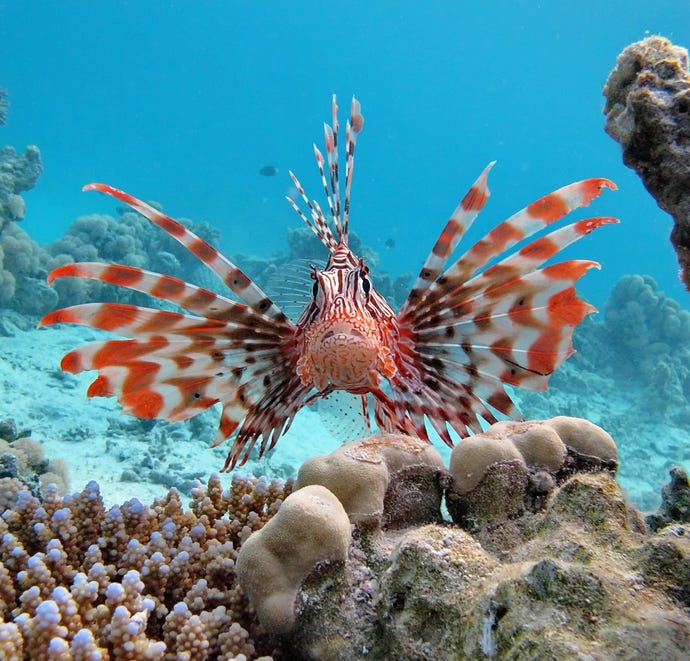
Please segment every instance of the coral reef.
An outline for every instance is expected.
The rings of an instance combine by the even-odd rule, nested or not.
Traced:
[[[360,525],[393,527],[397,524],[407,525],[440,520],[440,506],[443,488],[444,464],[438,452],[427,442],[407,436],[392,433],[372,436],[361,440],[347,442],[331,453],[310,458],[299,469],[295,488],[300,489],[306,485],[319,484],[328,488],[341,502],[351,521]]]
[[[282,634],[291,630],[295,623],[295,599],[302,580],[320,563],[343,562],[347,556],[350,539],[350,524],[348,516],[340,502],[327,488],[319,485],[308,485],[292,493],[287,497],[274,517],[259,531],[251,535],[242,546],[237,557],[237,573],[240,584],[257,610],[261,622],[271,634]]]
[[[49,459],[45,457],[42,444],[31,437],[29,430],[18,430],[14,421],[10,419],[0,420],[0,513],[15,506],[20,492],[26,490],[41,499],[43,491],[51,483],[60,495],[65,494],[69,483],[69,472],[67,464],[61,459]]]
[[[13,221],[23,220],[25,212],[25,202],[19,193],[32,189],[42,171],[39,149],[33,145],[27,147],[23,155],[18,155],[12,147],[6,146],[0,149],[0,234],[6,225]],[[0,127],[6,123],[8,109],[8,99],[7,90],[0,87]],[[2,265],[0,261],[0,289],[2,285]]]
[[[23,490],[14,508],[6,510],[0,521],[0,657],[10,659],[255,659],[263,645],[269,653],[273,650],[237,584],[235,570],[238,549],[251,533],[263,527],[291,491],[291,483],[235,475],[229,489],[223,492],[218,475],[213,475],[206,486],[195,485],[190,509],[185,509],[175,488],[148,508],[135,499],[106,511],[96,483],[91,483],[80,493],[61,499],[54,488],[46,488],[43,502]]]
[[[11,309],[25,315],[36,316],[53,309],[58,304],[58,293],[46,284],[45,277],[51,265],[50,257],[41,246],[34,242],[22,228],[12,222],[0,235],[0,307]]]
[[[252,659],[269,654],[276,659],[300,659],[575,658],[685,659],[690,628],[690,528],[674,519],[683,516],[688,477],[675,470],[658,532],[648,532],[641,514],[627,503],[614,477],[617,450],[609,434],[585,420],[560,416],[549,420],[498,424],[487,429],[481,443],[460,442],[449,473],[418,440],[394,435],[371,436],[307,464],[299,480],[315,482],[293,491],[293,483],[235,476],[224,492],[217,474],[204,486],[196,482],[188,510],[174,488],[147,508],[135,499],[105,511],[97,485],[91,483],[81,493],[61,498],[54,487],[45,488],[42,502],[25,490],[0,519],[0,657],[23,659]],[[457,497],[473,499],[474,511],[488,515],[445,521],[433,495],[440,484],[447,503]],[[348,503],[348,481],[357,492],[366,490],[367,479],[373,495],[358,493],[349,503],[364,502],[374,515],[363,517],[356,503],[349,515],[330,486]],[[495,503],[522,502],[522,506],[497,513]],[[395,507],[406,514],[392,522],[383,513]]]
[[[20,193],[32,189],[42,171],[42,164],[38,147],[32,145],[25,148],[24,154],[19,154],[10,146],[0,147],[0,233],[10,222],[21,220],[25,213],[25,203]]]
[[[628,46],[620,54],[603,90],[607,100],[604,111],[606,115],[606,131],[622,145],[624,163],[638,173],[645,186],[663,209],[673,216],[674,222],[671,239],[677,253],[680,266],[680,275],[686,287],[690,289],[690,160],[690,79],[687,50],[674,45],[662,37],[654,36]]]

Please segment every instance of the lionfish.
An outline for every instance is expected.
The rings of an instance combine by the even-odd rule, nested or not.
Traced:
[[[337,104],[333,96],[332,125],[324,124],[326,157],[313,146],[329,212],[308,197],[294,173],[289,172],[302,203],[286,198],[330,253],[325,268],[311,267],[312,296],[298,320],[294,323],[262,289],[224,255],[175,220],[121,190],[97,182],[86,185],[83,190],[99,190],[127,204],[182,244],[221,279],[239,301],[169,276],[123,265],[90,262],[66,264],[51,271],[47,282],[66,276],[89,278],[143,292],[181,308],[189,313],[114,303],[85,303],[55,311],[42,318],[41,325],[64,322],[104,329],[132,339],[111,339],[89,343],[64,355],[61,369],[74,373],[97,369],[98,375],[88,389],[88,396],[116,396],[125,413],[148,419],[185,420],[220,402],[222,410],[214,447],[235,434],[223,471],[245,463],[259,438],[259,456],[274,446],[301,408],[339,389],[359,397],[367,423],[372,410],[378,429],[409,434],[428,440],[426,420],[446,444],[453,446],[452,429],[461,439],[496,421],[498,413],[518,419],[520,415],[504,384],[543,391],[551,375],[573,352],[571,337],[576,326],[595,308],[578,298],[573,284],[597,262],[575,259],[542,266],[562,249],[614,218],[602,217],[579,220],[511,251],[515,245],[597,197],[604,188],[616,189],[608,179],[594,178],[573,183],[537,200],[492,229],[446,268],[447,262],[489,197],[487,178],[493,163],[488,165],[457,206],[431,250],[404,304],[397,315],[373,285],[367,264],[348,248],[350,200],[356,140],[364,124],[359,102],[353,98],[346,130],[344,197],[340,192]]]

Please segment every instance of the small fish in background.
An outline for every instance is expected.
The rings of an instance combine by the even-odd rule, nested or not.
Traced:
[[[272,177],[278,175],[278,170],[274,165],[267,164],[259,169],[259,174],[266,177]]]
[[[379,429],[409,434],[428,440],[427,423],[452,447],[451,431],[463,438],[497,421],[497,413],[518,419],[520,415],[504,385],[545,391],[550,376],[572,353],[572,331],[594,308],[577,296],[574,285],[597,262],[573,259],[546,265],[551,258],[598,227],[618,220],[608,217],[586,218],[553,230],[517,248],[518,244],[615,186],[608,179],[594,178],[570,184],[533,202],[499,224],[447,266],[457,246],[489,198],[487,179],[493,162],[486,167],[458,205],[438,237],[401,309],[396,313],[372,284],[366,262],[349,249],[349,215],[355,144],[364,122],[359,103],[353,98],[345,132],[344,196],[339,183],[337,104],[333,96],[331,126],[325,125],[326,157],[314,147],[327,204],[325,214],[318,202],[309,198],[294,174],[289,173],[303,205],[288,197],[291,206],[330,252],[325,268],[310,267],[310,300],[295,322],[256,283],[218,251],[172,218],[126,193],[105,184],[88,184],[84,190],[98,190],[128,204],[186,247],[223,281],[241,302],[169,276],[127,266],[90,262],[61,265],[49,274],[48,283],[65,276],[89,278],[143,292],[181,307],[189,314],[115,303],[88,303],[57,310],[45,316],[40,324],[77,323],[114,332],[133,338],[91,342],[64,355],[61,365],[66,372],[99,371],[87,396],[116,396],[126,413],[148,419],[185,420],[220,402],[222,410],[215,446],[235,434],[223,471],[245,463],[259,438],[259,456],[274,446],[301,408],[342,390],[356,398],[368,427],[370,410]],[[338,400],[335,409],[350,410]]]
[[[384,246],[389,250],[395,248],[395,241],[393,238],[389,238],[384,242]]]

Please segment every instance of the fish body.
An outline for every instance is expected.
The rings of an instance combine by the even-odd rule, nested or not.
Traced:
[[[331,125],[325,124],[325,156],[314,147],[328,208],[328,217],[316,200],[309,199],[294,173],[290,174],[300,197],[288,201],[330,252],[325,269],[312,268],[312,299],[294,323],[239,267],[185,227],[154,208],[124,192],[104,184],[88,184],[84,190],[98,190],[121,200],[159,226],[206,264],[235,295],[238,301],[166,275],[122,265],[90,262],[64,265],[49,273],[48,282],[65,276],[95,279],[143,292],[176,305],[187,312],[176,312],[115,303],[86,303],[51,312],[40,323],[45,325],[63,322],[89,325],[130,337],[89,343],[66,354],[61,364],[65,371],[98,370],[98,376],[88,389],[88,396],[116,396],[126,412],[144,418],[184,420],[220,402],[222,410],[215,446],[235,434],[223,470],[243,464],[259,439],[259,456],[274,446],[301,408],[339,389],[360,397],[367,422],[371,408],[378,428],[427,438],[427,421],[447,444],[453,445],[450,429],[462,438],[497,420],[497,414],[520,417],[503,384],[545,390],[551,373],[572,353],[572,330],[595,308],[578,298],[573,284],[596,263],[588,260],[570,260],[544,266],[559,251],[601,225],[618,221],[609,217],[583,219],[549,232],[515,250],[516,245],[616,185],[606,179],[589,179],[566,186],[534,202],[495,227],[447,267],[451,255],[489,197],[487,166],[456,208],[435,243],[399,313],[373,287],[366,264],[348,246],[350,197],[356,140],[364,122],[358,101],[353,99],[345,134],[345,190],[342,199],[339,180],[337,104],[333,97]]]

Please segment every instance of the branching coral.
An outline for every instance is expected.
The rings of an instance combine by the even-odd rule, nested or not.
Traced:
[[[291,489],[291,482],[235,476],[229,489],[223,492],[218,475],[211,476],[207,486],[196,484],[190,509],[185,509],[175,488],[148,508],[135,499],[106,511],[96,483],[91,483],[80,493],[62,499],[52,487],[46,490],[43,503],[24,490],[13,509],[7,510],[0,520],[0,657],[4,658],[199,659],[255,658],[258,649],[267,642],[235,579],[235,561],[242,542],[271,518]]]

